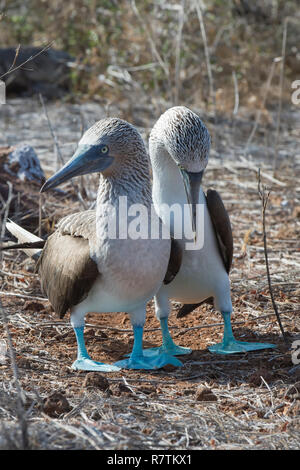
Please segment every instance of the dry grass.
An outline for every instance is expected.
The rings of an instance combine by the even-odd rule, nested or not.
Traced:
[[[218,189],[222,195],[233,225],[235,253],[231,275],[235,335],[244,340],[275,342],[277,349],[228,357],[214,356],[207,351],[207,346],[221,339],[222,327],[220,316],[209,307],[203,307],[184,319],[177,320],[174,312],[170,321],[176,343],[193,348],[193,355],[184,357],[184,368],[155,371],[123,371],[106,375],[108,383],[99,379],[99,375],[71,371],[70,366],[76,355],[76,341],[68,322],[55,320],[47,300],[41,294],[37,277],[33,272],[33,262],[21,254],[5,254],[2,270],[1,298],[9,320],[8,325],[16,353],[20,384],[25,394],[30,447],[47,449],[299,449],[299,370],[293,366],[290,349],[284,345],[269,295],[264,255],[260,199],[257,190],[257,167],[261,167],[263,183],[272,187],[266,214],[269,260],[274,294],[290,344],[300,336],[299,309],[300,303],[298,286],[300,267],[299,244],[299,190],[298,186],[299,158],[294,151],[296,137],[283,132],[285,154],[280,161],[280,175],[274,181],[272,167],[271,147],[265,146],[266,136],[261,127],[256,147],[251,146],[252,156],[244,159],[243,150],[253,123],[241,118],[234,122],[224,119],[216,131],[222,137],[219,151],[213,150],[204,185]],[[125,314],[100,315],[90,314],[87,319],[87,344],[91,356],[97,360],[112,362],[131,350],[133,338],[129,320]],[[8,358],[0,367],[2,375],[0,412],[2,428],[0,445],[4,448],[22,446],[16,406],[17,395]],[[73,188],[68,186],[70,197],[64,200],[58,195],[47,198],[43,207],[43,231],[49,230],[53,221],[65,214],[79,209],[79,203],[72,195]],[[159,344],[160,334],[151,303],[148,310],[145,338],[146,347]],[[38,188],[31,191],[31,199],[38,206]],[[275,125],[267,130],[269,140],[276,129]],[[208,116],[203,116],[214,133]],[[5,339],[4,331],[0,326],[1,338]],[[53,391],[61,394],[52,398]],[[64,396],[68,403],[63,407]],[[290,126],[286,118],[284,125]]]
[[[33,99],[14,99],[1,108],[0,145],[14,145],[26,141],[34,145],[47,175],[55,169],[59,144],[64,159],[70,155],[83,129],[108,113],[128,120],[138,127],[146,139],[157,116],[175,100],[196,110],[204,120],[214,138],[210,161],[205,174],[204,188],[213,187],[219,191],[230,214],[234,236],[234,261],[231,273],[234,329],[237,337],[244,340],[276,343],[277,349],[226,357],[211,355],[206,347],[222,339],[221,316],[206,305],[182,320],[176,319],[176,303],[170,322],[176,343],[193,348],[193,354],[184,358],[183,368],[154,371],[123,371],[106,375],[75,372],[70,367],[76,355],[76,340],[68,322],[56,320],[47,300],[42,296],[33,263],[21,253],[5,253],[1,269],[0,295],[8,320],[7,326],[15,349],[18,383],[8,355],[3,355],[9,341],[4,326],[0,324],[0,420],[0,448],[24,448],[24,438],[21,434],[20,403],[28,426],[28,447],[37,449],[299,449],[299,417],[300,369],[291,362],[291,352],[282,340],[271,302],[265,264],[260,198],[257,189],[257,169],[261,168],[262,182],[271,189],[266,215],[268,254],[274,296],[290,344],[300,337],[299,309],[300,305],[299,276],[300,271],[299,110],[290,107],[290,81],[298,76],[297,63],[290,54],[292,47],[298,45],[297,28],[287,35],[284,85],[279,125],[276,110],[281,93],[278,67],[274,61],[282,49],[283,17],[297,13],[296,2],[275,1],[279,10],[263,20],[261,15],[240,16],[234,9],[243,2],[233,1],[224,12],[225,2],[207,1],[204,21],[216,95],[217,117],[208,103],[208,84],[204,50],[197,13],[188,1],[153,2],[136,2],[138,14],[125,2],[103,2],[96,16],[92,14],[98,1],[46,2],[33,0],[32,17],[12,18],[20,12],[9,9],[0,33],[1,43],[9,45],[32,43],[38,46],[54,39],[56,47],[66,49],[77,57],[78,67],[72,75],[75,102],[92,99],[94,103],[47,103],[48,121],[40,103]],[[83,209],[71,185],[65,187],[67,194],[49,195],[40,202],[38,186],[17,181],[0,171],[1,195],[10,180],[14,197],[11,202],[10,213],[18,223],[34,232],[50,233],[59,217]],[[133,338],[129,320],[125,313],[106,315],[88,314],[87,345],[92,358],[112,363],[131,350]],[[160,343],[159,324],[149,303],[144,341],[146,348]],[[95,182],[92,178],[87,194],[76,180],[86,204],[90,205],[95,197]],[[1,201],[0,217],[6,214],[6,200]],[[41,225],[37,215],[42,207]],[[278,170],[273,173],[275,156]],[[5,157],[4,151],[0,156],[1,166]]]
[[[257,13],[244,13],[240,5],[247,2],[210,0],[200,3],[206,7],[203,11],[203,23],[198,19],[200,2],[175,0],[167,1],[140,0],[136,3],[130,0],[111,1],[95,0],[73,0],[62,5],[58,0],[47,2],[40,0],[31,0],[28,7],[18,0],[12,3],[3,1],[3,13],[0,43],[6,46],[31,45],[42,46],[54,40],[54,47],[67,51],[76,58],[76,66],[71,69],[74,100],[91,98],[107,103],[122,101],[129,102],[131,93],[139,100],[147,99],[155,107],[162,98],[176,102],[183,102],[209,109],[211,105],[222,112],[231,110],[234,99],[234,90],[232,84],[232,73],[236,73],[241,106],[258,107],[264,92],[262,83],[266,82],[273,59],[281,55],[282,47],[282,35],[286,17],[300,18],[297,1],[273,0],[273,9],[268,7],[269,1],[255,0],[248,2]],[[288,25],[285,66],[288,78],[285,84],[283,98],[289,100],[290,82],[298,78],[300,67],[297,54],[299,42],[299,23]],[[276,76],[271,91],[272,97],[277,96],[281,83]],[[214,81],[214,92],[212,97],[212,76]]]

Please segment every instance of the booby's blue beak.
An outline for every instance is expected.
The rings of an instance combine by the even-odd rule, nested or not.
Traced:
[[[79,145],[77,150],[71,159],[56,173],[45,182],[40,191],[40,192],[44,192],[52,188],[54,188],[68,180],[76,176],[88,174],[96,172],[101,172],[110,166],[114,159],[108,155],[108,151],[104,155],[103,151],[103,147],[108,148],[102,145]]]
[[[204,170],[199,172],[190,172],[186,170],[180,166],[179,168],[183,181],[187,198],[188,204],[190,205],[191,209],[192,229],[194,233],[194,238],[196,243],[197,230],[196,219],[197,209],[197,205],[199,201],[199,195],[200,187],[202,180]]]

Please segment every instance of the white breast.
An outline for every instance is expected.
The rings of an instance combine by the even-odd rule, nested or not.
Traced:
[[[182,264],[179,272],[173,281],[164,288],[171,299],[184,303],[197,303],[213,295],[218,309],[222,302],[226,304],[222,308],[230,307],[227,300],[223,300],[231,297],[227,294],[230,290],[229,279],[222,260],[217,243],[216,237],[207,206],[205,196],[202,189],[200,189],[199,198],[199,204],[203,204],[204,216],[204,222],[201,228],[204,239],[203,248],[196,250],[191,250],[187,251],[185,248],[187,242],[192,242],[183,237],[181,243],[184,250]],[[169,205],[178,204],[182,207],[182,212],[187,200],[182,179],[176,165],[172,163],[167,166],[158,176],[154,174],[153,195],[153,199],[156,211],[165,223],[167,223],[162,205],[165,203]],[[171,224],[171,233],[174,235],[173,225]]]

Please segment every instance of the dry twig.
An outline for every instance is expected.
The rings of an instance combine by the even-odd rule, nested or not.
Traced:
[[[11,362],[11,366],[14,378],[14,381],[17,392],[18,399],[17,400],[17,413],[19,424],[21,429],[22,441],[22,446],[24,450],[29,449],[28,426],[24,406],[24,396],[19,380],[18,368],[16,363],[15,352],[13,347],[12,340],[9,329],[7,316],[0,299],[0,307],[1,315],[8,342],[10,358]]]
[[[285,343],[287,343],[287,339],[281,321],[280,317],[274,297],[271,281],[270,271],[269,266],[268,252],[266,231],[265,216],[266,209],[268,202],[270,191],[266,192],[266,188],[261,185],[260,169],[258,172],[258,192],[262,202],[262,215],[263,235],[264,251],[266,267],[270,295],[274,311],[276,315],[279,326]]]
[[[64,161],[62,155],[59,145],[57,137],[55,133],[51,122],[49,116],[43,97],[41,93],[39,93],[39,97],[46,117],[49,129],[55,146],[57,158],[57,169],[58,167],[58,157],[61,162],[62,165],[64,165]],[[88,208],[88,207],[84,200],[80,191],[79,187],[76,188],[72,180],[70,182],[74,190],[77,195],[79,201],[85,210],[89,209]]]
[[[14,65],[19,54],[20,46],[16,49],[16,52],[13,64],[12,65],[7,72],[6,72],[0,76],[0,80],[9,74],[19,69],[29,62],[33,60],[46,51],[52,47],[53,43],[53,41],[52,41],[44,47],[37,53],[35,55],[31,56],[26,60],[22,63],[17,66],[14,67]]]

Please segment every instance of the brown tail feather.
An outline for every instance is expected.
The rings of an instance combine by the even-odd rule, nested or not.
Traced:
[[[10,245],[8,246],[0,247],[0,251],[4,251],[14,249],[34,249],[43,248],[46,242],[45,240],[38,240],[40,241],[32,242],[28,242],[17,244]]]
[[[177,318],[182,318],[186,316],[198,307],[205,303],[213,304],[213,297],[210,297],[201,302],[196,304],[184,304],[180,309],[177,314]]]

